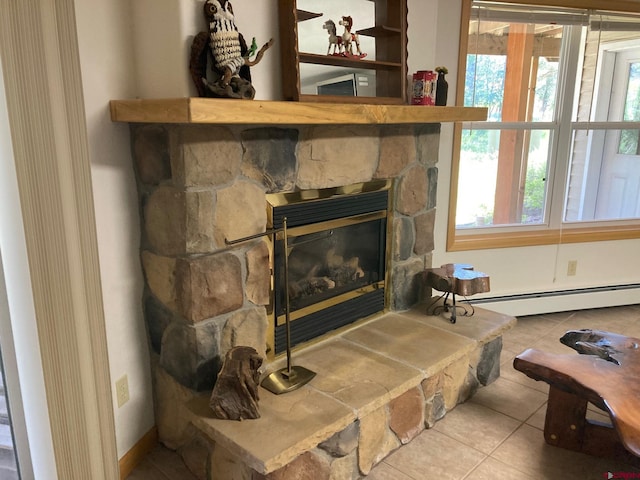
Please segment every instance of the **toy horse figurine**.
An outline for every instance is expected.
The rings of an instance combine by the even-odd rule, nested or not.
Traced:
[[[333,47],[333,55],[338,55],[342,53],[342,48],[343,46],[342,41],[342,37],[337,36],[335,23],[329,19],[323,25],[323,29],[327,30],[329,37],[328,36],[329,44],[327,54],[328,56],[330,53],[332,45]]]
[[[353,50],[353,45],[355,42],[358,57],[362,58],[366,55],[361,52],[359,41],[359,35],[356,33],[352,33],[351,30],[353,25],[353,21],[351,16],[342,16],[342,20],[338,23],[344,27],[344,32],[342,35],[342,41],[345,55],[350,56],[355,56]]]

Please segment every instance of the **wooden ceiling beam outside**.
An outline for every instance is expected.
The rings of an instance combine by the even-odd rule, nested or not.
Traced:
[[[601,10],[621,12],[638,12],[638,0],[492,0],[501,3],[532,5],[551,7],[574,8],[578,9],[595,10]]]
[[[526,157],[524,153],[525,137],[523,131],[507,130],[501,130],[500,140],[494,211],[494,225],[519,223],[522,210],[522,193],[520,187],[526,167]],[[507,47],[507,59],[502,110],[502,121],[507,122],[525,121],[527,117],[527,110],[529,95],[529,85],[531,76],[534,41],[533,29],[531,25],[519,24],[513,24],[510,29]]]
[[[489,34],[473,35],[469,35],[469,54],[488,55],[507,55],[508,35],[495,35]],[[561,42],[562,38],[535,36],[533,43],[533,55],[538,57],[555,58],[559,58]]]

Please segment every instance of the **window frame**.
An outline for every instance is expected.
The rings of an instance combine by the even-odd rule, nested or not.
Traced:
[[[487,123],[455,123],[453,135],[453,152],[450,183],[447,240],[446,250],[450,252],[498,248],[635,239],[640,238],[640,222],[636,220],[612,220],[587,222],[583,221],[577,222],[564,221],[566,180],[570,163],[571,136],[576,124],[572,119],[573,108],[562,108],[550,129],[556,136],[556,158],[563,161],[553,161],[548,196],[548,220],[542,224],[493,226],[489,228],[461,230],[456,228],[456,210],[461,153],[462,131],[468,128],[508,129],[508,123],[487,127]],[[627,0],[510,0],[495,0],[500,3],[543,6],[563,8],[595,9],[621,13],[635,12],[638,3]],[[456,94],[456,105],[461,106],[464,102],[465,78],[468,46],[468,34],[473,0],[462,0],[462,4]],[[576,70],[581,66],[581,47],[576,49],[576,41],[567,41],[568,51],[562,53],[572,56],[578,55],[578,61],[568,61],[569,68]],[[559,82],[576,79],[577,72],[561,72]],[[550,126],[549,122],[536,122],[535,128]],[[569,35],[578,35],[578,28],[573,28]],[[526,122],[529,129],[531,124]]]

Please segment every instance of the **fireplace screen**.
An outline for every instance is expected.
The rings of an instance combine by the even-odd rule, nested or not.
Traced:
[[[285,294],[289,294],[289,310],[291,322],[291,339],[293,345],[304,342],[383,310],[385,305],[385,286],[388,201],[388,181],[359,186],[355,192],[343,192],[335,189],[310,192],[300,192],[288,198],[279,195],[271,213],[273,228],[279,229],[286,217],[288,252],[288,286],[284,286],[284,245],[282,233],[277,236],[273,247],[274,299],[274,321],[275,353],[285,350],[284,328],[286,299]]]
[[[384,222],[379,219],[337,228],[328,228],[317,233],[295,236],[290,231],[289,246],[289,283],[288,288],[291,312],[310,305],[371,285],[377,285],[384,277],[384,255],[381,255],[381,244],[384,239]],[[281,289],[281,296],[284,297],[284,289]]]

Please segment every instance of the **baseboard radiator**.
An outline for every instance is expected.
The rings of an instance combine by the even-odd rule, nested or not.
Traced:
[[[609,307],[636,304],[640,304],[640,283],[625,284],[536,292],[492,296],[472,297],[468,299],[472,304],[504,313],[517,316],[585,309]]]

